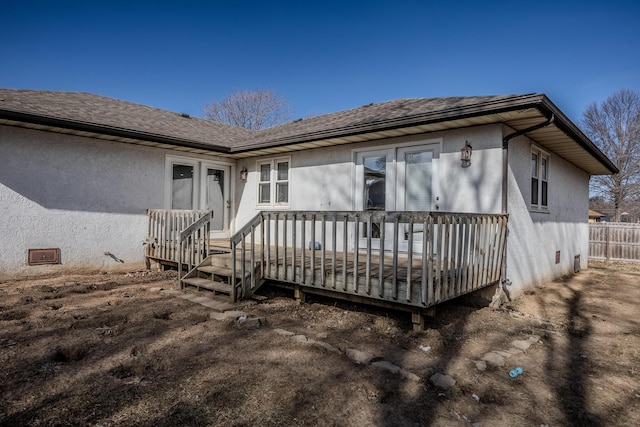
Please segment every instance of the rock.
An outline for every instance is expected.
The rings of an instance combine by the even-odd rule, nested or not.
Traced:
[[[302,335],[296,335],[292,337],[294,341],[300,343],[307,344],[308,340],[306,336]]]
[[[529,340],[516,340],[511,343],[511,345],[515,348],[520,350],[524,352],[525,351],[529,349],[532,344]]]
[[[505,360],[502,356],[495,352],[488,352],[480,359],[485,361],[489,364],[498,367],[503,367],[505,364]]]
[[[375,361],[371,363],[371,366],[373,366],[379,369],[385,370],[395,374],[399,373],[402,369],[400,367],[388,361],[384,360],[378,360],[380,361]]]
[[[313,340],[309,340],[310,344],[319,347],[326,349],[328,351],[338,354],[342,354],[341,350],[325,342]]]
[[[486,361],[482,360],[476,360],[474,362],[477,370],[481,371],[485,371],[487,367]]]
[[[421,378],[417,375],[411,372],[401,369],[400,374],[403,378],[413,381],[418,382],[422,381],[421,380]]]
[[[436,373],[430,377],[430,380],[433,385],[444,390],[447,390],[457,383],[451,376],[438,373]]]
[[[266,318],[262,317],[247,317],[243,316],[236,320],[236,326],[241,329],[255,329],[259,328],[264,325],[266,325]]]
[[[235,321],[243,316],[248,317],[248,314],[238,311],[227,311],[222,313],[218,312],[209,312],[209,318],[221,321],[228,321],[232,322]]]
[[[496,353],[505,358],[508,358],[512,356],[513,354],[507,351],[493,351]]]
[[[365,365],[370,363],[375,357],[374,355],[355,349],[346,349],[346,355],[355,362],[359,364],[363,364]]]
[[[279,335],[287,336],[291,336],[296,335],[292,332],[281,329],[277,328],[272,330]]]
[[[532,346],[530,345],[537,343],[540,339],[541,337],[537,335],[532,335],[526,340],[517,340],[512,342],[512,346],[518,349],[523,351],[523,352],[527,350]]]
[[[507,350],[510,354],[515,355],[523,354],[524,352],[521,350],[513,347],[508,350]]]

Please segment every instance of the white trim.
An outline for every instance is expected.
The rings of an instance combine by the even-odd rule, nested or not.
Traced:
[[[165,157],[165,175],[164,198],[164,205],[166,209],[171,209],[172,201],[172,185],[173,165],[177,164],[193,166],[194,172],[194,180],[192,202],[192,209],[204,209],[206,190],[206,178],[204,175],[207,168],[220,169],[229,175],[226,179],[225,189],[227,192],[226,198],[228,201],[230,208],[226,210],[228,217],[225,222],[228,231],[214,237],[224,238],[228,234],[233,233],[235,228],[235,199],[236,167],[235,163],[190,157],[185,157],[168,154]]]
[[[404,210],[404,188],[400,188],[403,174],[405,170],[404,153],[429,151],[433,153],[432,161],[431,192],[432,199],[430,208],[435,209],[440,190],[439,169],[440,156],[443,142],[442,138],[437,138],[397,144],[389,144],[377,147],[352,149],[352,210],[364,210],[365,203],[364,199],[363,164],[363,158],[377,156],[386,157],[385,198],[385,210],[389,211]],[[408,250],[408,245],[402,238],[400,241],[399,250]],[[391,249],[393,239],[385,239],[386,251]],[[373,249],[380,249],[377,241],[373,240],[372,245]],[[421,245],[413,245],[416,252],[421,250]],[[362,235],[358,237],[359,245],[363,245],[363,239]],[[392,233],[392,227],[385,229],[385,233]]]
[[[529,186],[530,196],[528,202],[530,212],[543,213],[549,213],[549,185],[551,154],[536,144],[531,143],[529,161]],[[538,204],[533,204],[531,200],[531,196],[533,192],[533,188],[531,186],[531,180],[533,177],[531,167],[531,156],[534,154],[538,155],[538,162],[536,171],[538,182]],[[542,184],[543,180],[541,175],[542,159],[546,159],[546,179],[544,180],[547,184],[547,205],[541,205],[542,197]]]
[[[173,164],[193,166],[193,184],[192,205],[199,206],[199,181],[198,177],[200,176],[199,167],[200,162],[196,159],[190,158],[179,157],[167,155],[165,159],[165,186],[164,205],[166,209],[172,209],[172,192],[173,170]]]
[[[398,170],[396,157],[399,150],[407,148],[414,148],[419,149],[424,147],[434,150],[433,165],[432,188],[432,196],[435,202],[439,196],[440,190],[439,168],[438,164],[440,159],[440,155],[443,151],[443,138],[433,138],[395,144],[387,144],[374,147],[366,147],[351,149],[352,165],[351,171],[352,207],[353,211],[362,209],[362,196],[358,194],[358,184],[359,170],[357,166],[359,153],[371,153],[384,152],[392,149],[392,155],[393,177],[387,177],[394,183],[393,191],[395,194],[396,188],[397,176]],[[392,206],[388,206],[388,210],[395,210],[398,202],[394,202]]]
[[[279,157],[276,157],[258,160],[256,160],[256,185],[255,189],[256,193],[256,207],[259,209],[269,208],[276,209],[290,209],[291,204],[292,184],[292,171],[291,156],[283,156]],[[265,164],[270,165],[270,170],[269,185],[270,195],[268,203],[261,203],[260,198],[261,172],[260,167]],[[287,182],[288,186],[287,203],[280,203],[276,202],[277,184],[278,182]],[[277,176],[277,165],[280,163],[288,163],[287,176],[289,178],[285,181],[284,180],[278,181]]]

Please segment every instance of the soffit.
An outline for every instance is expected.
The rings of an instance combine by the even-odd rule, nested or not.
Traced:
[[[502,112],[420,125],[411,126],[395,129],[372,131],[355,135],[313,140],[292,144],[268,147],[233,153],[229,156],[237,159],[269,155],[276,155],[296,151],[370,141],[389,138],[426,133],[494,124],[503,124],[516,131],[524,130],[547,120],[546,116],[537,108],[529,108],[521,110]],[[546,150],[564,159],[592,175],[610,174],[611,171],[564,130],[553,122],[550,125],[526,134],[527,137]]]

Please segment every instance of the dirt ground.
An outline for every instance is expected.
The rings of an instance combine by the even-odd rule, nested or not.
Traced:
[[[255,328],[238,327],[237,322],[211,319],[211,309],[158,291],[153,288],[177,289],[174,272],[60,276],[0,282],[0,426],[56,426],[61,425],[134,426],[412,426],[640,426],[640,266],[600,264],[565,280],[546,284],[501,309],[479,308],[453,303],[440,306],[425,332],[411,332],[410,315],[315,298],[298,305],[286,291],[266,287],[260,301],[251,301],[241,308],[248,314],[265,317],[268,324]],[[514,340],[525,340],[533,335],[542,337],[524,353],[508,357],[505,366],[479,370],[474,362],[488,352],[509,350]],[[358,349],[420,376],[420,381],[370,365],[356,363],[346,355],[346,349]],[[446,391],[429,382],[434,373],[449,374],[457,383]],[[524,374],[512,379],[508,372],[520,366]],[[307,337],[308,342],[283,334],[282,330]],[[309,342],[329,344],[324,347]]]

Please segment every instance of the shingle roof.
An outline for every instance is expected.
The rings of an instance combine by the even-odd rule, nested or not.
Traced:
[[[83,126],[107,132],[119,132],[167,140],[209,146],[213,149],[218,148],[227,148],[244,139],[250,137],[251,132],[245,129],[194,117],[185,117],[181,114],[120,100],[87,93],[4,89],[0,89],[0,110],[4,118],[11,111],[18,119],[22,116],[40,120],[51,124]]]
[[[431,116],[437,114],[449,113],[452,117],[460,114],[461,110],[480,105],[489,105],[521,98],[531,95],[504,95],[500,96],[479,96],[435,98],[405,98],[374,104],[369,104],[357,108],[291,122],[275,127],[259,131],[257,135],[234,146],[236,150],[244,147],[259,146],[264,144],[314,138],[328,137],[407,125],[426,120]]]
[[[592,174],[617,173],[615,165],[543,94],[399,99],[291,122],[263,130],[255,131],[124,101],[87,93],[0,89],[0,123],[33,126],[57,131],[83,134],[130,142],[161,146],[169,145],[178,149],[202,153],[214,153],[238,158],[402,135],[421,133],[466,126],[501,123],[515,130],[525,132],[544,147]],[[531,131],[531,126],[554,117],[553,125]]]
[[[499,96],[399,99],[291,122],[264,130],[254,131],[194,117],[185,118],[182,114],[88,93],[6,89],[0,89],[0,111],[18,113],[22,116],[66,124],[85,125],[108,131],[118,130],[153,137],[171,138],[180,141],[207,145],[213,148],[226,148],[232,151],[284,143],[295,140],[319,138],[398,125],[432,114],[447,111],[454,113],[457,109],[509,100],[522,95]]]

